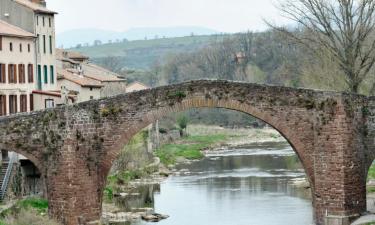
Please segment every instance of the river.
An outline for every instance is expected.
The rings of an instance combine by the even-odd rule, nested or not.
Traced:
[[[296,156],[290,146],[286,144],[272,144],[250,146],[222,151],[210,152],[205,159],[200,161],[178,166],[177,169],[182,173],[170,177],[153,190],[152,195],[147,197],[147,206],[153,206],[156,212],[169,215],[168,219],[160,221],[157,225],[308,225],[313,224],[311,201],[309,197],[309,190],[298,188],[291,184],[292,179],[305,177],[304,172]],[[144,225],[155,224],[142,221],[132,222],[132,225]]]

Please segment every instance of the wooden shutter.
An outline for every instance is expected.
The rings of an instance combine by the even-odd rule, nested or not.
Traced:
[[[20,111],[23,112],[27,112],[27,95],[21,95],[20,98]]]
[[[18,67],[18,71],[19,79],[18,77],[19,83],[25,83],[25,75],[24,66],[23,64],[19,64]]]
[[[0,116],[5,116],[6,114],[6,95],[0,95]]]
[[[8,64],[8,83],[12,83],[13,82],[12,69],[12,64]]]
[[[18,113],[17,112],[17,95],[9,95],[9,110],[10,114]]]
[[[30,93],[29,98],[30,104],[29,102],[30,107],[30,111],[33,111],[34,109],[33,94],[31,94]]]
[[[17,83],[17,79],[18,81],[17,76],[17,66],[15,65],[13,65],[13,75],[14,83]]]
[[[0,64],[0,83],[6,83],[6,76],[5,72],[6,74],[6,69],[5,64]]]
[[[28,67],[28,81],[29,83],[33,83],[34,82],[33,77],[34,77],[33,70],[33,64],[29,64]]]

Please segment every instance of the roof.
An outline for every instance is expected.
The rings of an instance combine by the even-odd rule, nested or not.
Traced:
[[[72,82],[77,84],[83,87],[89,87],[100,88],[104,86],[99,82],[95,80],[89,78],[85,75],[79,75],[72,70],[60,69],[57,70],[58,78],[59,79],[65,79]]]
[[[97,65],[89,63],[84,63],[83,65],[82,63],[83,71],[85,71],[85,76],[86,76],[92,79],[103,82],[125,82],[126,80],[127,79],[119,78],[119,75],[115,73]]]
[[[140,91],[141,90],[150,89],[150,87],[149,86],[137,81],[134,82],[130,84],[126,87],[126,92]]]
[[[34,38],[35,36],[35,35],[20,28],[5,22],[5,21],[0,20],[0,35],[4,36],[19,37],[30,38]]]
[[[15,2],[28,8],[34,11],[35,12],[40,13],[53,14],[57,14],[57,12],[52,11],[43,6],[36,3],[31,2],[28,0],[14,0]]]
[[[32,93],[35,94],[50,96],[55,97],[60,97],[60,98],[62,97],[61,92],[62,91],[47,91],[37,90],[33,90]],[[74,101],[75,99],[73,95],[68,95],[68,98]]]
[[[65,59],[79,59],[88,60],[89,58],[89,57],[82,54],[78,52],[73,51],[69,51],[62,49],[56,49],[56,58],[60,60]]]

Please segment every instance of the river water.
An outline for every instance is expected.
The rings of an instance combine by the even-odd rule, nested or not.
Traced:
[[[154,206],[156,212],[169,215],[169,218],[158,223],[158,225],[308,225],[313,224],[311,201],[309,197],[309,190],[302,188],[297,188],[291,184],[292,179],[303,178],[305,174],[296,156],[290,146],[286,144],[261,144],[263,145],[252,146],[209,153],[204,160],[186,165],[180,165],[176,168],[182,171],[180,175],[171,177],[166,180],[147,197],[147,206]],[[131,225],[144,225],[155,224],[142,221],[137,221]]]

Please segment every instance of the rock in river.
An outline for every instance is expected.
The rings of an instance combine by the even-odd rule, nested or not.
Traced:
[[[170,216],[166,215],[164,215],[156,213],[152,213],[154,214],[144,215],[142,215],[142,219],[148,222],[158,222],[164,219],[166,219]]]

